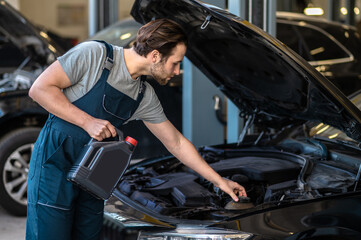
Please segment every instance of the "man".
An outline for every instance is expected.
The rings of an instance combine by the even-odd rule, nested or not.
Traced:
[[[98,239],[102,224],[104,202],[93,197],[66,180],[66,176],[82,146],[88,142],[91,137],[100,141],[106,138],[116,136],[116,127],[120,127],[123,123],[135,119],[141,119],[150,130],[166,147],[174,156],[227,193],[237,202],[238,196],[247,196],[244,188],[236,183],[221,177],[203,160],[194,147],[167,119],[151,85],[140,80],[141,75],[150,75],[158,82],[163,85],[180,72],[180,64],[186,52],[187,39],[182,29],[176,22],[164,19],[149,22],[139,30],[135,44],[130,50],[94,41],[80,44],[62,56],[44,71],[34,83],[29,92],[29,96],[50,112],[49,117],[34,146],[29,173],[28,198],[27,239]]]

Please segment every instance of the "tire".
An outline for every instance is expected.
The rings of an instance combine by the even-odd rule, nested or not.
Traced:
[[[27,212],[27,182],[30,159],[33,147],[41,129],[33,127],[27,127],[12,131],[0,139],[0,203],[6,211],[15,216],[26,216]]]

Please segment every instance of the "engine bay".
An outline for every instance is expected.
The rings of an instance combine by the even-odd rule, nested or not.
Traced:
[[[185,219],[220,220],[234,216],[239,215],[241,211],[249,211],[255,208],[262,208],[312,199],[352,191],[355,186],[357,170],[341,159],[339,154],[335,159],[336,152],[329,154],[328,159],[324,159],[317,146],[310,144],[306,147],[295,147],[295,142],[278,148],[272,147],[251,147],[231,149],[204,147],[199,150],[203,158],[209,163],[211,167],[223,177],[234,181],[245,187],[248,197],[242,197],[239,202],[234,202],[229,196],[214,185],[183,164],[175,158],[168,158],[148,164],[135,165],[123,178],[117,188],[121,193],[149,210],[165,215]]]

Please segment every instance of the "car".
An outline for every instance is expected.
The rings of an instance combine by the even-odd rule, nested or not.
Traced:
[[[330,81],[304,59],[280,41],[253,25],[224,10],[196,0],[136,0],[132,9],[133,18],[142,24],[158,18],[168,18],[180,23],[190,37],[186,56],[195,65],[234,103],[252,127],[252,122],[262,127],[263,131],[255,135],[246,135],[239,143],[200,147],[198,151],[214,170],[223,177],[238,182],[246,188],[248,197],[243,197],[236,203],[216,186],[196,173],[173,156],[146,159],[130,167],[114,190],[113,195],[106,203],[104,216],[106,220],[105,232],[116,229],[119,239],[226,239],[310,240],[317,239],[361,239],[360,213],[361,199],[360,177],[361,173],[361,111]],[[331,137],[307,137],[303,136],[289,137],[289,132],[311,121],[320,122],[336,128],[352,140],[338,140]]]
[[[0,203],[6,210],[15,215],[26,215],[26,208],[27,196],[26,192],[29,163],[33,145],[47,117],[47,112],[34,102],[28,96],[28,89],[40,73],[60,55],[65,52],[54,42],[33,25],[24,17],[4,1],[0,1]]]
[[[317,123],[307,122],[302,128],[304,132],[306,132],[305,136],[321,138],[328,138],[333,140],[331,141],[344,141],[345,143],[350,142],[354,143],[352,144],[354,145],[358,145],[358,142],[349,137],[343,132],[336,128],[326,124],[322,123]],[[361,109],[361,92],[360,90],[349,96],[350,101],[356,106],[360,109]],[[301,135],[303,134],[299,134],[297,135]]]
[[[331,81],[347,95],[353,94],[357,90],[361,88],[361,82],[359,77],[361,74],[361,39],[360,34],[355,26],[346,25],[338,22],[329,21],[323,18],[312,17],[297,13],[277,12],[277,38],[295,51]]]
[[[66,50],[57,43],[50,36],[49,32],[34,26],[23,16],[8,5],[5,1],[1,1],[0,34],[0,97],[1,112],[0,119],[0,203],[11,214],[22,216],[26,215],[26,195],[27,173],[32,146],[40,130],[47,118],[47,112],[27,96],[28,88],[40,73],[53,61]],[[182,131],[182,76],[180,75],[171,80],[167,86],[160,86],[151,79],[147,79],[156,91],[168,118],[178,130]],[[124,126],[123,130],[125,134],[134,137],[139,143],[132,158],[139,159],[160,156],[166,157],[169,153],[158,140],[148,130],[140,121],[133,121]],[[135,34],[141,25],[132,19],[127,19],[100,32],[88,40],[97,39],[102,39],[119,46],[130,47],[134,40]],[[23,33],[29,34],[24,37]],[[168,101],[171,97],[173,101]]]

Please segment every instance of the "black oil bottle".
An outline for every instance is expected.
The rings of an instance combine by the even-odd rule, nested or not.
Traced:
[[[92,194],[98,198],[106,200],[110,197],[114,189],[127,168],[131,159],[132,154],[137,144],[136,140],[128,136],[124,141],[121,131],[117,130],[119,138],[119,141],[103,141],[99,142],[93,139],[85,146],[72,168],[70,170],[67,177],[69,181],[71,181]]]

